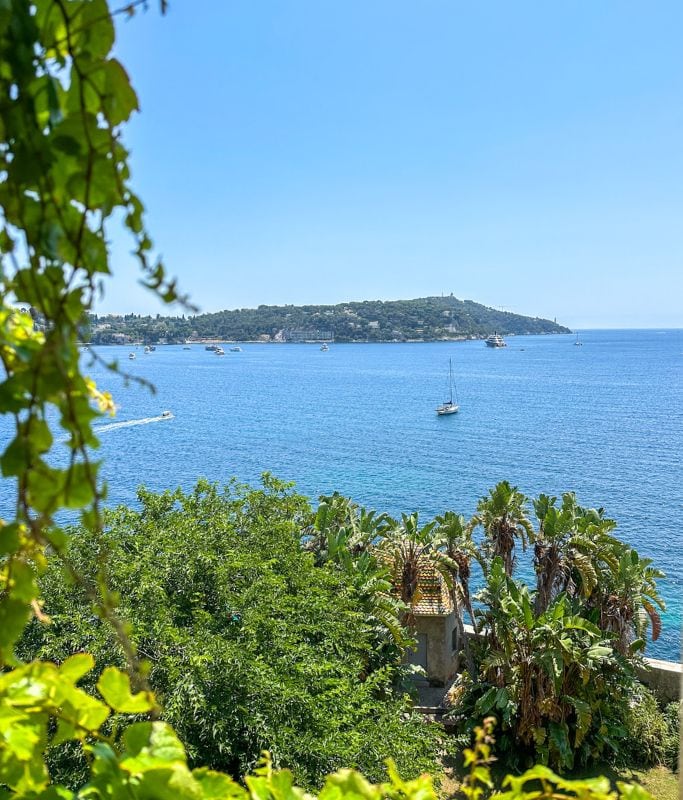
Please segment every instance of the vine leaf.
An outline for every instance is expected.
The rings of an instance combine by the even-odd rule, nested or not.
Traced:
[[[98,691],[111,708],[120,713],[136,714],[149,712],[155,707],[153,695],[149,692],[143,691],[133,694],[131,690],[130,679],[128,675],[114,667],[107,667],[103,672],[97,684]]]

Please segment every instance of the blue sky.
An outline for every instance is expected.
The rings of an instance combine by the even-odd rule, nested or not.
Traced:
[[[117,54],[131,74],[143,109],[127,129],[135,185],[147,205],[149,226],[168,267],[203,310],[287,303],[333,303],[348,300],[406,298],[445,293],[526,314],[553,317],[572,327],[683,327],[683,57],[680,44],[683,4],[679,2],[464,2],[460,0],[387,1],[253,0],[173,0],[167,17],[151,10],[119,25]],[[160,306],[139,287],[126,240],[113,233],[115,273],[100,311],[158,312]]]

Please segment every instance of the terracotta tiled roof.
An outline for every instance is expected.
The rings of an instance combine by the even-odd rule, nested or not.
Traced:
[[[418,584],[419,597],[412,610],[414,615],[434,616],[439,615],[446,615],[454,611],[449,591],[442,578],[431,563],[421,563]]]
[[[436,569],[427,557],[422,557],[419,564],[418,593],[417,602],[413,603],[412,610],[413,615],[432,616],[447,615],[453,611],[453,605],[448,588]],[[401,579],[400,564],[394,562],[390,553],[380,547],[376,552],[378,556],[390,569],[395,592],[400,595],[400,587]]]

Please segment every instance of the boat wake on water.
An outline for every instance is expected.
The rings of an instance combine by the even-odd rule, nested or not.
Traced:
[[[101,425],[94,426],[93,430],[97,434],[113,430],[165,421],[173,418],[173,414],[169,412],[165,412],[158,416],[126,421],[108,423]]]

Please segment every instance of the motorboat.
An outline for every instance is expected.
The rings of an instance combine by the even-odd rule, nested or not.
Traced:
[[[144,349],[144,353],[147,354],[151,352],[150,348],[149,346],[145,346]]]
[[[327,343],[323,342],[324,343],[320,346],[320,350],[324,352],[329,350],[329,345],[328,347]]]
[[[218,346],[217,345],[214,349],[214,351],[215,355],[219,355],[220,356],[225,355],[225,352],[222,347]]]
[[[242,352],[242,348],[238,346],[233,346],[229,348],[230,350],[230,352]]]
[[[161,417],[165,419],[172,418],[173,418],[173,413],[169,410],[164,410],[161,415]]]
[[[130,352],[128,357],[130,361],[131,360],[135,360],[136,359],[136,355],[134,352]]]
[[[495,348],[502,348],[507,346],[505,342],[501,336],[496,332],[485,339],[485,344],[490,347]]]
[[[437,407],[436,411],[439,416],[453,414],[458,412],[459,407],[453,398],[454,394],[454,388],[452,368],[452,360],[449,358],[449,399]]]

